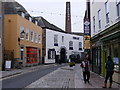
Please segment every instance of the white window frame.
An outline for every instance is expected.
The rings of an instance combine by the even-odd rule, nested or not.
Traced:
[[[116,0],[116,5],[117,17],[120,17],[120,0]]]
[[[38,25],[38,21],[35,21],[35,24]]]
[[[98,12],[98,27],[100,31],[101,28],[101,9],[99,9]]]
[[[29,29],[26,29],[26,35],[25,33],[26,37],[26,40],[29,40]],[[27,37],[27,35],[28,35],[28,36]]]
[[[24,35],[23,37],[21,33],[24,32],[24,27],[22,26],[20,26],[20,39],[23,40],[24,39]]]
[[[32,22],[32,18],[30,17],[29,16],[29,21]]]
[[[54,46],[58,46],[58,35],[54,35]]]
[[[110,23],[109,22],[109,4],[108,0],[105,2],[105,12],[106,20],[106,24]]]
[[[96,31],[95,28],[95,16],[93,16],[93,27],[94,35]]]
[[[30,33],[30,40],[33,42],[34,42],[34,33],[32,30]],[[32,32],[33,34],[31,35]]]
[[[25,13],[23,12],[21,12],[21,15],[24,19],[25,17]]]

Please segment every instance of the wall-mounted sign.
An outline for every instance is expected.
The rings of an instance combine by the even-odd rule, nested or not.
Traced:
[[[84,35],[90,35],[90,22],[88,18],[87,17],[84,21]]]
[[[84,37],[84,49],[90,49],[90,36],[86,35]]]

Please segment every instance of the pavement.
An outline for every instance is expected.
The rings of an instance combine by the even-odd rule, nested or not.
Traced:
[[[24,88],[102,88],[103,82],[104,82],[104,78],[100,76],[99,75],[92,72],[91,73],[90,79],[90,83],[86,83],[86,85],[83,81],[82,71],[80,65],[78,64],[74,65],[76,66],[71,67],[67,66],[61,67],[54,71],[44,76],[36,81],[32,83],[26,87]],[[46,68],[54,66],[56,66],[56,64],[51,64],[49,65],[42,65],[31,67],[26,67],[22,69],[16,69],[9,71],[2,71],[2,77],[0,78],[6,78],[14,75],[19,74],[30,72],[34,70],[36,70],[42,68]],[[116,83],[113,83],[113,88],[118,88],[119,90],[120,86],[120,85]]]

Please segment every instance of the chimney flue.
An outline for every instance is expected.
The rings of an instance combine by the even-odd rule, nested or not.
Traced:
[[[66,2],[66,20],[65,31],[67,32],[71,32],[71,11],[70,2]]]

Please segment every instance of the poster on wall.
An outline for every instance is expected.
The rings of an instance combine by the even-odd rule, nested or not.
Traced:
[[[5,63],[5,67],[6,69],[10,69],[11,67],[11,61],[6,61]]]
[[[119,64],[119,60],[118,57],[114,57],[113,59],[115,64]]]

